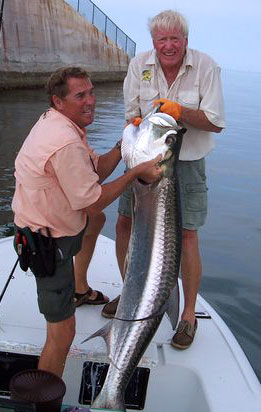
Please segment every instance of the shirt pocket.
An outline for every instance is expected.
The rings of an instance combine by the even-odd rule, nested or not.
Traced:
[[[198,109],[199,107],[200,101],[199,94],[196,89],[192,91],[188,90],[189,91],[180,91],[178,94],[178,102],[183,106],[194,109]]]
[[[191,184],[186,184],[185,189],[186,194],[185,195],[185,205],[186,210],[191,211],[202,211],[206,210],[207,206],[207,188],[206,183],[189,183]]]

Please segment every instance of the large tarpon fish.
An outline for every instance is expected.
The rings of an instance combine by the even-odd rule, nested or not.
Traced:
[[[102,336],[107,343],[108,353],[110,364],[105,382],[101,391],[92,404],[91,409],[105,409],[121,411],[125,411],[124,398],[125,389],[135,369],[158,327],[165,312],[168,312],[172,320],[173,329],[175,328],[178,318],[179,299],[177,281],[180,264],[182,232],[180,204],[178,183],[175,171],[183,136],[185,129],[181,129],[172,117],[163,113],[152,113],[145,118],[139,127],[135,127],[131,124],[125,128],[122,143],[122,157],[129,169],[144,161],[155,158],[159,153],[164,157],[160,163],[165,175],[157,183],[149,184],[136,180],[133,185],[134,196],[132,229],[127,258],[124,282],[121,296],[115,317],[112,321],[85,341],[97,336]],[[170,296],[175,296],[175,302],[170,302]]]

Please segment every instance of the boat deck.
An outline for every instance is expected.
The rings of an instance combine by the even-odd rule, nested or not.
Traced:
[[[261,386],[248,361],[233,335],[219,316],[207,302],[199,296],[197,302],[196,311],[209,314],[210,318],[204,317],[198,319],[198,329],[193,345],[184,352],[171,347],[170,342],[173,332],[166,315],[143,357],[139,366],[149,368],[150,372],[144,411],[183,412],[193,411],[204,412],[247,412],[261,412]],[[24,274],[18,266],[0,305],[0,352],[21,353],[29,355],[39,355],[45,340],[45,321],[38,311],[34,276],[29,272]],[[63,404],[79,406],[79,395],[83,369],[85,361],[107,362],[106,345],[100,337],[81,344],[84,339],[104,325],[108,321],[100,315],[101,306],[84,305],[76,310],[76,335],[68,357],[63,378],[67,387]],[[113,240],[100,236],[89,271],[89,280],[92,287],[103,291],[112,299],[121,292],[121,279],[116,260]],[[16,259],[15,253],[12,247],[12,238],[0,239],[0,292],[3,289]],[[181,308],[183,305],[183,300],[181,295]]]

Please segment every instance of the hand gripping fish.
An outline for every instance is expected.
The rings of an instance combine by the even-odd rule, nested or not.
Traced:
[[[183,135],[186,130],[179,127],[172,117],[163,113],[150,113],[137,128],[131,124],[125,128],[122,143],[122,157],[129,169],[144,161],[155,158],[158,154],[162,154],[163,158],[160,165],[164,171],[163,177],[158,182],[151,184],[146,184],[137,180],[133,184],[133,191],[134,195],[132,229],[129,246],[123,287],[115,318],[85,341],[97,336],[102,336],[107,343],[108,353],[110,364],[105,382],[101,391],[92,404],[91,410],[102,409],[125,411],[124,398],[125,389],[134,371],[157,329],[165,312],[169,314],[174,329],[178,320],[179,304],[179,297],[177,280],[180,266],[182,231],[180,203],[178,181],[176,175],[176,168]]]

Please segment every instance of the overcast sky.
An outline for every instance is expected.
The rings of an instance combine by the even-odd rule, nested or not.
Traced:
[[[150,49],[152,45],[150,35],[147,28],[147,20],[159,12],[168,9],[175,9],[179,11],[186,17],[189,24],[189,46],[209,54],[225,69],[261,72],[261,0],[94,0],[95,4],[131,38],[137,43],[136,53]]]

